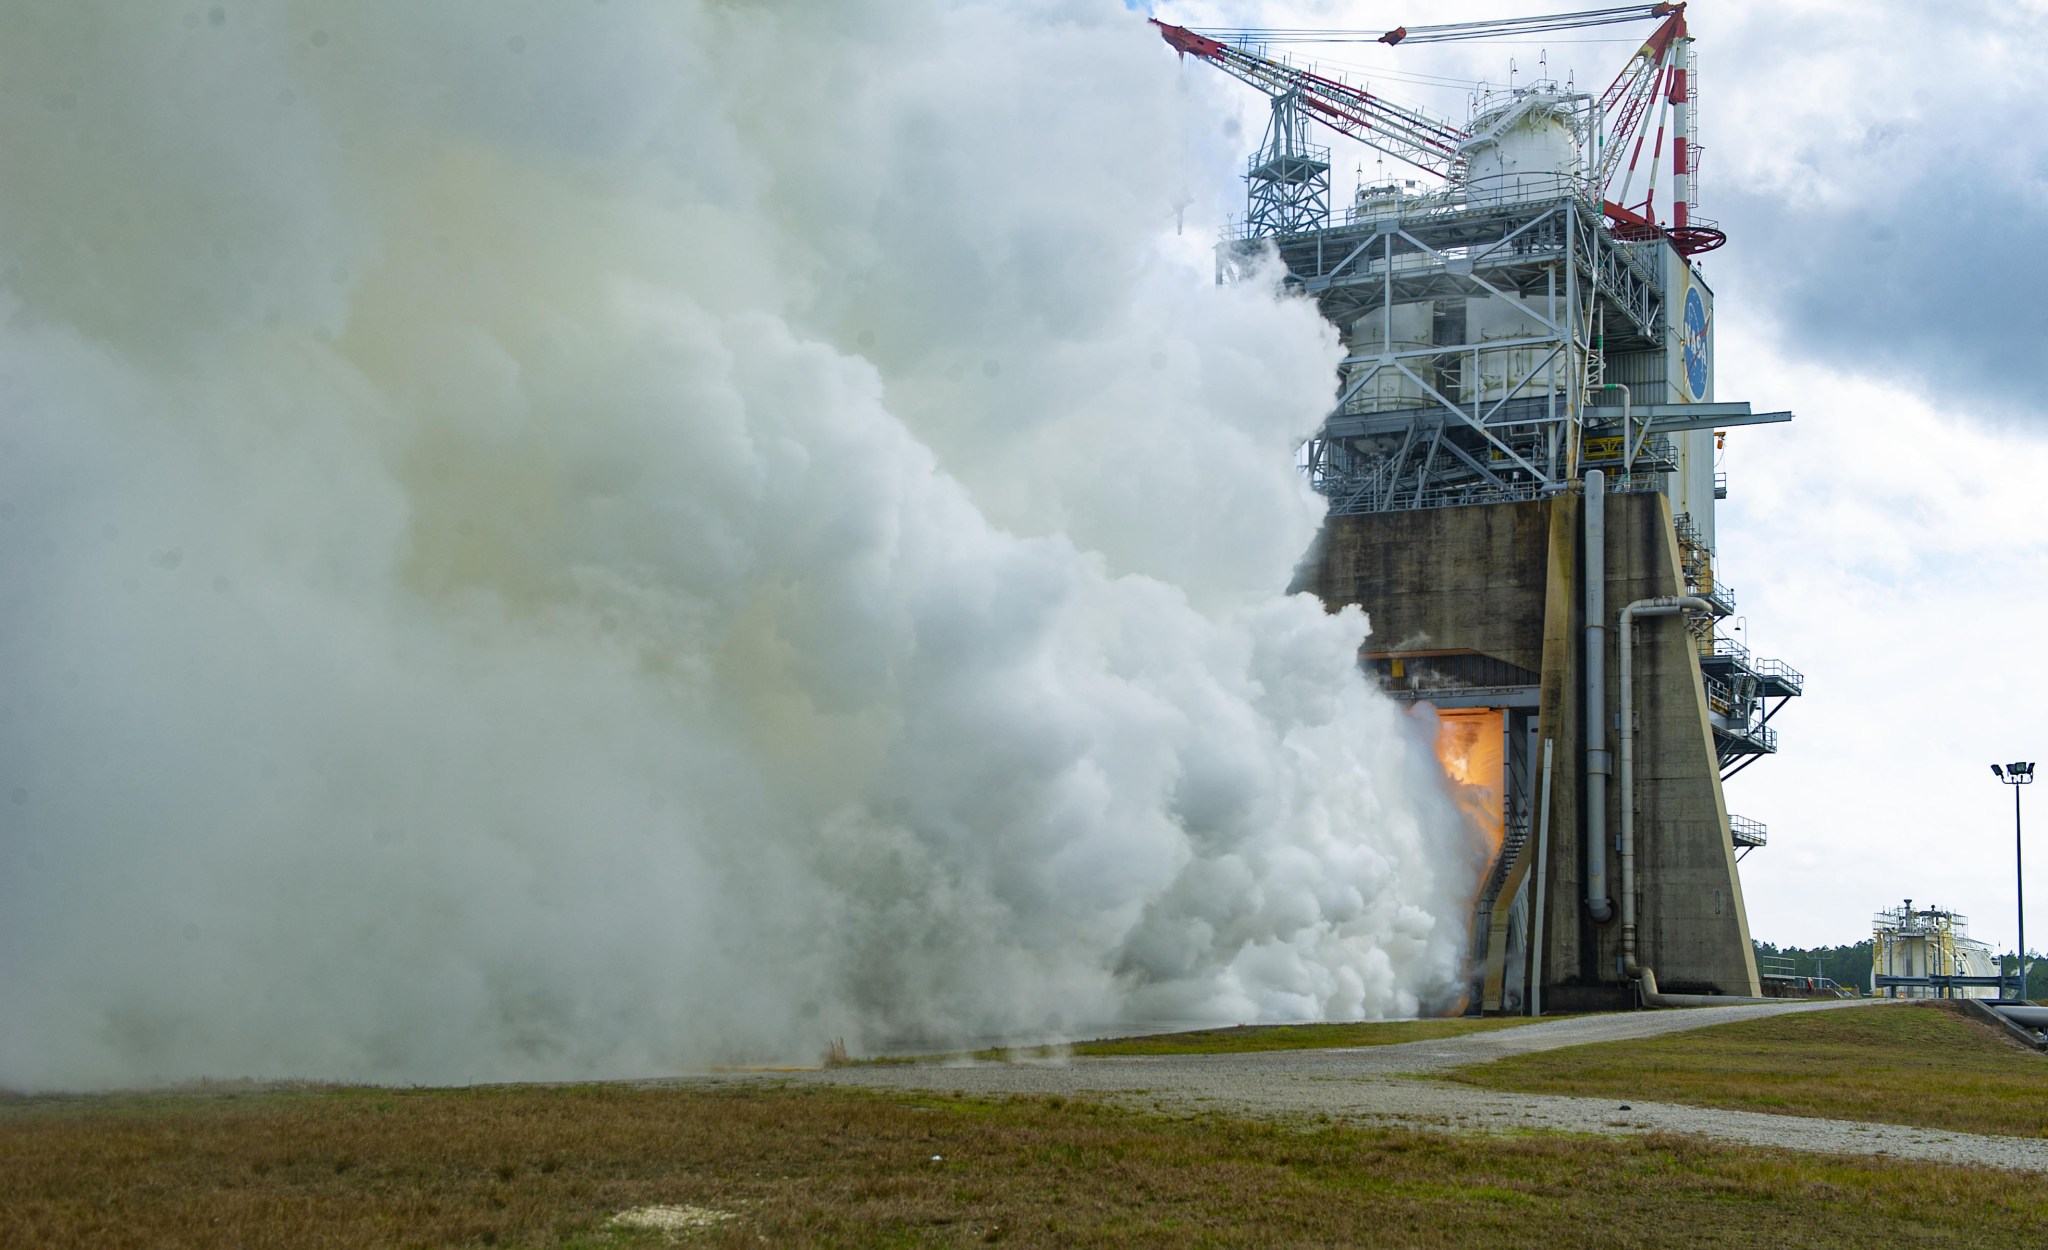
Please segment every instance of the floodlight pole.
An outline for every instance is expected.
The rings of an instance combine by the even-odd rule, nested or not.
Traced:
[[[2012,788],[2015,806],[2015,849],[2018,938],[2016,953],[2016,967],[2017,987],[2013,1001],[2026,1002],[2027,973],[2024,935],[2023,854],[2020,787],[2033,781],[2034,766],[2033,762],[2016,762],[2004,766],[1992,765],[1993,774]]]
[[[2025,1001],[2027,996],[2027,951],[2024,939],[2023,847],[2020,785],[2032,781],[2032,765],[2028,764],[2020,778],[2009,777],[2015,805],[2015,845],[2018,945],[2016,961],[2018,968],[2018,991],[2015,996],[2018,1001]]]

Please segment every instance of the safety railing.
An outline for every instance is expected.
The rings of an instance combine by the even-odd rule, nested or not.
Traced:
[[[1736,847],[1761,847],[1767,845],[1768,835],[1766,824],[1750,818],[1732,814],[1728,816],[1731,840]]]

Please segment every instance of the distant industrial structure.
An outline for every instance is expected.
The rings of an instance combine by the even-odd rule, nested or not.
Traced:
[[[1500,849],[1475,906],[1473,1006],[1491,1012],[1590,1009],[1760,992],[1736,860],[1767,841],[1763,824],[1727,812],[1721,782],[1778,746],[1772,716],[1804,688],[1798,671],[1755,655],[1719,630],[1736,604],[1715,563],[1715,506],[1727,492],[1716,458],[1728,428],[1790,420],[1714,394],[1713,295],[1693,259],[1725,240],[1694,208],[1696,92],[1684,4],[1644,4],[1558,16],[1369,32],[1188,29],[1157,23],[1169,44],[1268,93],[1271,123],[1246,169],[1247,215],[1219,247],[1219,278],[1248,270],[1276,252],[1291,288],[1313,299],[1347,344],[1333,409],[1300,458],[1330,515],[1296,582],[1332,606],[1362,604],[1373,626],[1361,659],[1397,699],[1425,701],[1499,738],[1481,770],[1461,762],[1459,777],[1496,788]],[[1393,45],[1516,35],[1649,19],[1659,23],[1611,86],[1597,96],[1545,77],[1474,95],[1463,127],[1266,54],[1271,43],[1374,40]],[[1341,211],[1332,205],[1330,148],[1312,142],[1311,122],[1375,147],[1423,176],[1361,185]]]
[[[1781,998],[1818,997],[1854,997],[1862,995],[1863,975],[1860,971],[1847,972],[1857,984],[1847,987],[1826,973],[1824,961],[1817,959],[1812,975],[1802,973],[1796,960],[1788,956],[1759,955],[1757,960],[1764,996]]]
[[[1968,917],[1939,907],[1914,908],[1909,898],[1900,907],[1877,912],[1874,918],[1870,993],[1889,997],[1998,999],[2007,979],[2001,976],[1996,959],[1989,946],[1968,936]]]

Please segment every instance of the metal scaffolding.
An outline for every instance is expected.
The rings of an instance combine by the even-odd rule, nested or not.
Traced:
[[[1264,145],[1247,163],[1248,207],[1246,228],[1260,235],[1280,235],[1321,228],[1327,223],[1330,211],[1330,148],[1308,141],[1308,119],[1303,113],[1298,92],[1275,95]]]
[[[1586,466],[1602,463],[1618,491],[1655,489],[1673,467],[1669,420],[1662,428],[1589,403],[1607,353],[1662,351],[1665,309],[1657,267],[1662,241],[1633,243],[1614,238],[1589,199],[1563,184],[1550,199],[1474,204],[1457,188],[1419,197],[1399,188],[1367,189],[1339,227],[1274,236],[1251,223],[1223,249],[1224,263],[1234,267],[1270,245],[1278,251],[1290,286],[1314,297],[1326,318],[1346,329],[1379,315],[1375,342],[1353,333],[1335,408],[1304,456],[1309,478],[1338,514],[1514,501],[1560,490]],[[1514,317],[1519,333],[1493,338],[1466,324],[1465,306],[1472,300],[1491,300]],[[1391,309],[1429,315],[1429,342],[1399,338]]]
[[[1253,177],[1253,215],[1228,233],[1218,251],[1219,280],[1259,270],[1268,249],[1278,253],[1288,288],[1314,298],[1324,316],[1347,335],[1336,405],[1303,452],[1302,466],[1335,515],[1521,501],[1563,490],[1588,467],[1601,467],[1616,494],[1668,489],[1678,466],[1673,434],[1787,420],[1787,413],[1752,414],[1748,403],[1668,403],[1669,345],[1674,339],[1666,297],[1669,244],[1660,238],[1624,239],[1604,220],[1589,184],[1560,174],[1516,187],[1517,199],[1479,199],[1455,184],[1421,195],[1402,182],[1360,189],[1341,224],[1276,229],[1275,186]],[[1283,122],[1278,100],[1273,130],[1252,169],[1270,172]],[[1477,306],[1495,310],[1495,325],[1476,325],[1467,316]]]
[[[1777,732],[1768,723],[1789,699],[1803,695],[1803,674],[1779,660],[1754,658],[1747,648],[1724,636],[1714,635],[1704,641],[1699,659],[1702,680],[1709,707],[1709,720],[1725,780],[1759,757],[1777,751]]]

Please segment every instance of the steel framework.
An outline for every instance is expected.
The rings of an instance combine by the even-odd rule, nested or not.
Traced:
[[[1425,346],[1395,341],[1391,317],[1383,317],[1379,343],[1354,341],[1343,363],[1338,401],[1324,427],[1305,449],[1305,470],[1337,514],[1510,501],[1561,490],[1589,464],[1614,461],[1616,491],[1651,490],[1673,466],[1667,433],[1684,427],[1676,414],[1648,412],[1624,431],[1621,414],[1588,404],[1604,352],[1661,350],[1665,328],[1657,241],[1633,243],[1613,237],[1590,200],[1567,189],[1547,200],[1474,205],[1456,190],[1355,206],[1341,227],[1269,237],[1250,223],[1221,249],[1226,274],[1272,246],[1285,266],[1288,285],[1315,299],[1326,318],[1341,328],[1399,306],[1432,303],[1451,311]],[[1530,332],[1488,340],[1462,331],[1464,300],[1495,298],[1520,315]],[[1394,407],[1375,395],[1377,379],[1396,374],[1409,401]],[[1490,375],[1504,379],[1489,390],[1477,381]],[[1733,415],[1716,406],[1714,421]]]
[[[1248,161],[1246,176],[1248,188],[1247,229],[1259,235],[1282,235],[1321,229],[1330,216],[1330,148],[1308,142],[1309,125],[1298,93],[1290,92],[1273,97],[1271,116],[1263,145]]]
[[[1724,779],[1733,776],[1761,756],[1777,751],[1777,731],[1768,723],[1790,699],[1803,695],[1803,675],[1780,660],[1755,658],[1745,647],[1724,636],[1715,635],[1706,640],[1698,662],[1709,707],[1709,719]]]

